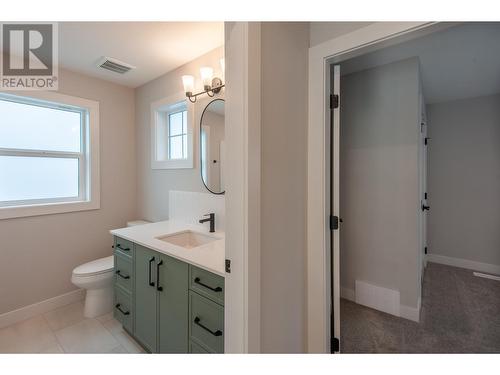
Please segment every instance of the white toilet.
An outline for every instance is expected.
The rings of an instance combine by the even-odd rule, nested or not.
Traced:
[[[113,301],[113,286],[114,256],[107,257],[98,259],[78,266],[73,271],[71,280],[73,284],[82,289],[86,289],[86,294],[84,312],[84,316],[88,318],[93,318],[107,313],[112,311]]]

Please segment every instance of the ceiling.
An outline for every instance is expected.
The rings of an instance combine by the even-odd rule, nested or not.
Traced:
[[[425,102],[428,104],[495,94],[500,92],[500,23],[467,23],[445,29],[429,35],[354,58],[341,63],[341,70],[343,75],[416,56],[420,59],[421,76]]]
[[[224,44],[224,26],[222,22],[60,22],[59,27],[59,63],[61,67],[74,71],[134,88],[144,84]],[[111,57],[137,67],[123,75],[98,68],[96,65],[103,56]]]

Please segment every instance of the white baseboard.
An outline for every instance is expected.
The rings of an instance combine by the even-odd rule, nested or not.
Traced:
[[[340,290],[341,294],[341,298],[343,298],[353,302],[355,302],[355,291],[352,289],[341,287]]]
[[[472,270],[487,273],[500,275],[500,265],[478,262],[464,259],[445,256],[434,254],[426,254],[426,260],[430,262],[438,263]]]
[[[376,304],[371,304],[368,307],[391,314],[392,315],[400,317],[417,322],[419,322],[421,305],[421,298],[418,299],[417,307],[412,307],[400,304],[397,306],[392,305],[391,307],[387,306],[379,306],[380,301]],[[345,287],[340,287],[341,294],[341,298],[343,298],[353,302],[358,303],[356,300],[356,294],[355,290]],[[364,302],[360,304],[366,305]],[[393,292],[392,290],[389,291]]]
[[[412,307],[400,304],[400,317],[417,322],[418,323],[420,319],[421,302],[421,298],[419,296],[417,304],[417,307]]]
[[[16,323],[64,306],[84,299],[85,295],[85,289],[78,289],[40,302],[17,309],[0,315],[0,328],[2,328]]]

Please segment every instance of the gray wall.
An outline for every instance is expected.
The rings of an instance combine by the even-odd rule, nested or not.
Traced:
[[[262,123],[261,134],[262,159],[261,164],[261,336],[261,352],[282,352],[286,353],[303,352],[305,348],[305,322],[306,222],[307,142],[307,96],[309,27],[307,23],[262,23],[261,34],[262,81],[261,114]]]
[[[57,296],[76,289],[70,280],[73,268],[85,262],[112,254],[110,229],[126,226],[126,221],[136,219],[136,158],[134,130],[134,90],[129,88],[61,69],[59,73],[59,92],[65,94],[98,101],[100,112],[100,154],[101,208],[97,210],[0,220],[0,314]]]
[[[367,26],[374,22],[310,22],[310,46],[312,47],[319,44],[329,40],[349,33]]]
[[[204,107],[211,99],[203,98],[195,104],[194,155],[194,169],[151,170],[151,138],[150,107],[151,103],[160,99],[183,92],[181,76],[188,74],[193,75],[197,83],[200,84],[199,69],[204,66],[213,66],[215,74],[220,72],[220,60],[224,55],[223,48],[220,47],[196,59],[191,62],[148,83],[136,89],[135,93],[137,158],[138,198],[138,216],[151,221],[158,221],[168,219],[168,191],[176,190],[208,192],[201,181],[199,155],[199,120]]]
[[[428,244],[430,253],[480,262],[500,265],[500,95],[495,95],[435,104],[427,106],[428,130],[431,139],[428,154],[428,186],[430,210],[428,224]]]
[[[418,299],[418,263],[419,223],[418,177],[419,97],[418,59],[414,58],[343,76],[341,80],[341,137],[340,174],[340,215],[343,219],[341,234],[341,287],[354,290],[356,279],[384,287],[399,290],[401,295],[401,304],[416,308]]]

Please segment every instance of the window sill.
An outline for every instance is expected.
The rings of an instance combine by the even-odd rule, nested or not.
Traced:
[[[7,219],[26,217],[74,212],[99,209],[100,207],[100,202],[96,199],[91,201],[62,202],[31,205],[22,206],[0,207],[0,220]]]
[[[193,160],[192,158],[189,158],[185,159],[177,159],[160,161],[154,160],[151,161],[151,167],[153,170],[158,169],[192,169],[193,167]]]

